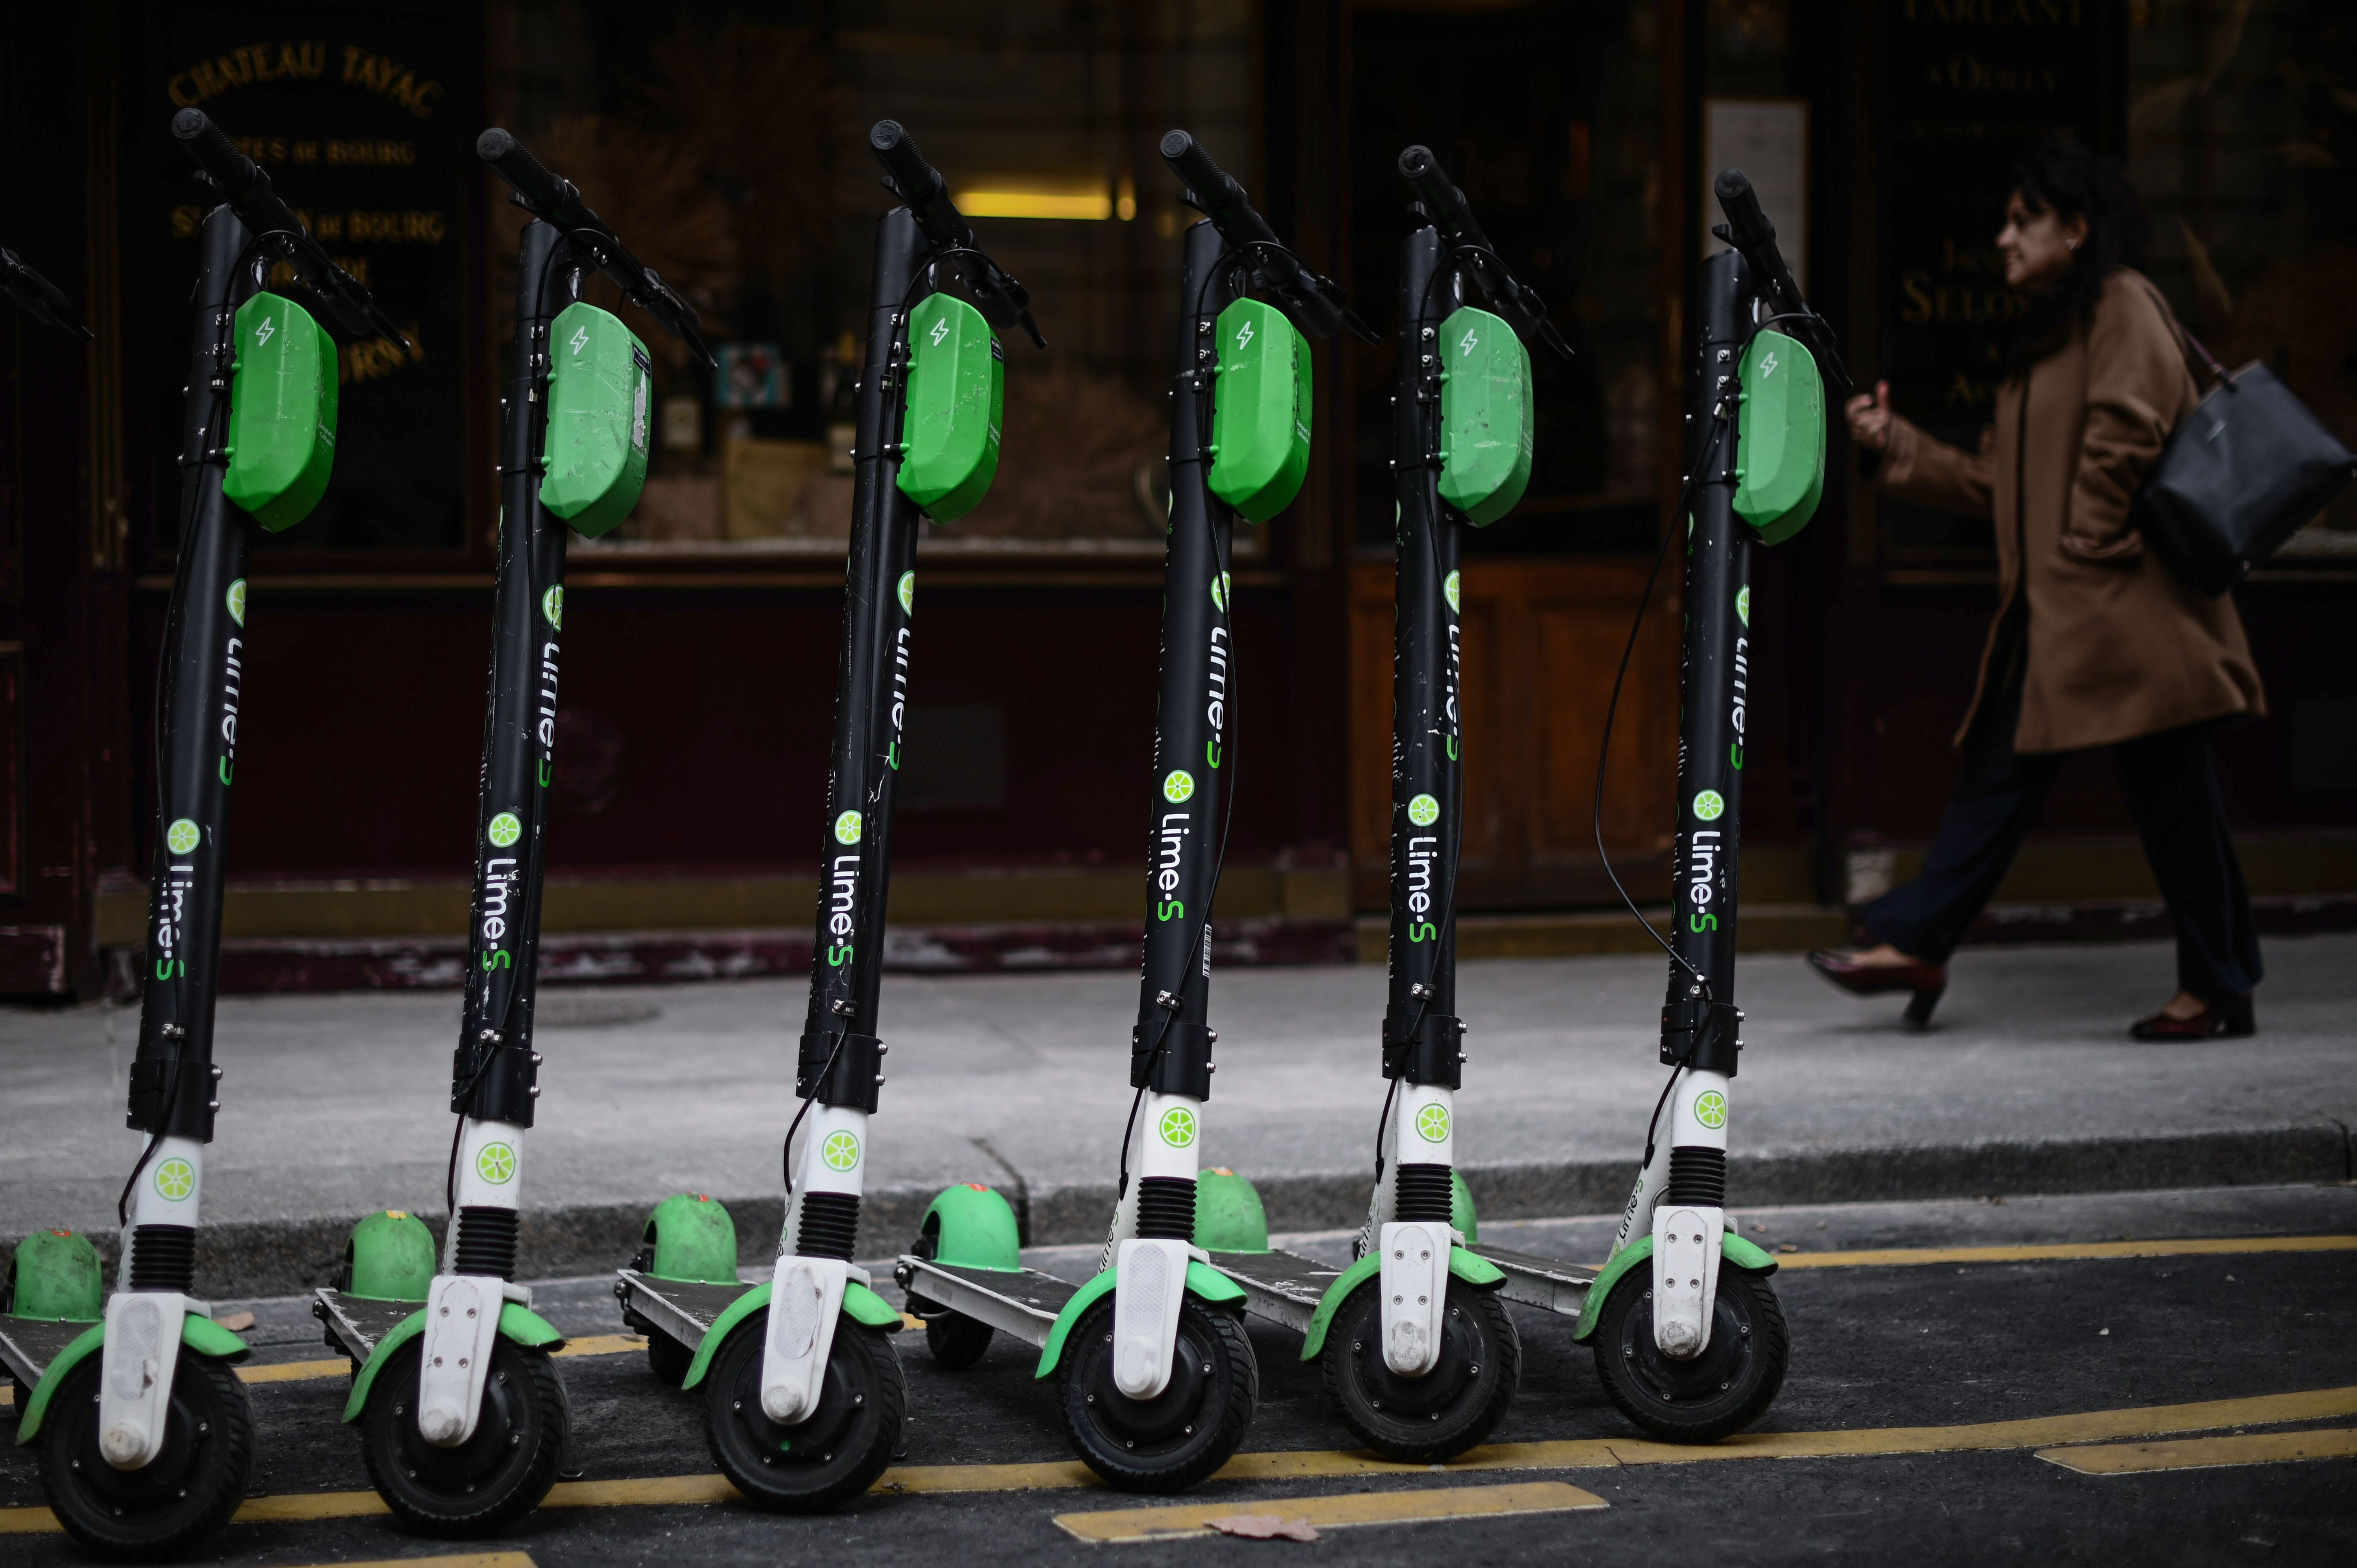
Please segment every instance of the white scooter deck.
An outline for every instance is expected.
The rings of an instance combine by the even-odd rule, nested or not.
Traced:
[[[1017,1273],[959,1267],[904,1254],[895,1267],[895,1279],[912,1297],[920,1297],[1043,1348],[1061,1311],[1081,1286],[1028,1267]]]
[[[1475,1244],[1469,1249],[1499,1268],[1507,1277],[1499,1293],[1507,1300],[1545,1310],[1560,1316],[1577,1317],[1582,1313],[1589,1292],[1599,1271],[1490,1244]]]
[[[0,1362],[27,1391],[36,1387],[55,1358],[75,1340],[95,1325],[93,1321],[45,1319],[0,1315]]]
[[[742,1295],[757,1287],[758,1282],[698,1283],[652,1278],[634,1269],[619,1270],[613,1294],[621,1306],[626,1325],[643,1332],[660,1333],[692,1351],[700,1347],[714,1322]]]
[[[342,1350],[358,1366],[365,1366],[384,1337],[426,1306],[424,1301],[404,1301],[348,1296],[328,1286],[317,1289],[311,1313],[324,1325],[327,1348]]]
[[[1248,1313],[1306,1335],[1320,1303],[1342,1270],[1299,1255],[1279,1251],[1262,1252],[1212,1251],[1211,1265],[1245,1291]]]

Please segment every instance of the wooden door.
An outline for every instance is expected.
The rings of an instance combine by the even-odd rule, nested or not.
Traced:
[[[1563,908],[1614,902],[1591,826],[1599,746],[1614,680],[1650,563],[1635,558],[1475,558],[1462,565],[1460,669],[1467,799],[1458,900],[1461,908]],[[1614,728],[1601,809],[1604,841],[1621,880],[1643,904],[1663,897],[1674,811],[1678,601],[1674,585],[1658,588],[1630,663]],[[1356,905],[1363,911],[1387,907],[1394,570],[1389,562],[1360,562],[1351,572],[1351,841]]]

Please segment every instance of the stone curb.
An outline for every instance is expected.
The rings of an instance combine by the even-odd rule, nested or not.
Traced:
[[[2153,1136],[1737,1153],[1729,1159],[1729,1191],[1738,1207],[2345,1182],[2357,1178],[2350,1129],[2330,1122]],[[329,1279],[355,1217],[229,1222],[205,1227],[197,1250],[197,1294],[223,1299],[300,1294]],[[1504,1220],[1616,1212],[1626,1199],[1634,1161],[1625,1158],[1465,1167],[1482,1219]],[[527,1279],[595,1274],[627,1263],[657,1194],[638,1204],[585,1205],[523,1214],[519,1273]],[[1346,1230],[1364,1218],[1370,1172],[1354,1171],[1271,1177],[1257,1184],[1274,1230]],[[1033,1187],[997,1181],[1017,1210],[1028,1246],[1085,1245],[1102,1240],[1114,1197],[1111,1183]],[[900,1186],[869,1192],[862,1207],[862,1254],[883,1257],[911,1237],[937,1188]],[[772,1256],[782,1219],[782,1199],[775,1194],[725,1199],[737,1224],[741,1259],[749,1265]],[[117,1238],[93,1233],[112,1275]],[[421,1215],[440,1237],[441,1217]]]

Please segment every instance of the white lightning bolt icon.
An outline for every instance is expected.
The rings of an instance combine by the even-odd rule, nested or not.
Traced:
[[[1763,359],[1761,365],[1761,372],[1763,380],[1771,375],[1777,367],[1777,360],[1774,353],[1771,349]]]
[[[1253,328],[1250,321],[1246,320],[1242,324],[1237,338],[1237,344],[1240,350],[1247,346],[1253,335]]]
[[[1479,344],[1473,328],[1469,328],[1459,344],[1464,356],[1469,357]]]
[[[576,332],[569,341],[572,349],[577,355],[583,351],[587,339],[586,324],[576,328]]]
[[[257,346],[264,345],[274,331],[272,317],[265,317],[256,329],[256,337]]]
[[[946,317],[938,321],[929,337],[932,344],[937,347],[942,344],[949,329],[949,323]]]

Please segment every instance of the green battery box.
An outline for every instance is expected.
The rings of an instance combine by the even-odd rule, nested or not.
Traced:
[[[1534,451],[1533,373],[1529,353],[1511,327],[1497,315],[1466,306],[1448,315],[1437,336],[1443,360],[1441,396],[1442,440],[1438,490],[1441,500],[1480,527],[1506,515],[1522,498],[1530,478]]]
[[[1293,501],[1307,477],[1311,438],[1312,374],[1309,350],[1302,336],[1273,304],[1243,297],[1220,313],[1215,327],[1217,355],[1210,488],[1221,500],[1254,524],[1266,521]]]
[[[952,295],[937,292],[921,300],[909,314],[909,354],[898,488],[937,523],[954,521],[981,503],[994,479],[1000,452],[1004,396],[1004,366],[1002,348],[977,308]]]
[[[317,507],[330,479],[336,435],[339,359],[332,338],[303,307],[285,296],[265,292],[252,296],[234,313],[234,352],[223,494],[271,532],[281,532],[300,521]]]
[[[606,534],[629,516],[643,488],[647,468],[651,391],[651,360],[644,345],[616,315],[578,301],[559,314],[550,327],[551,363],[544,478],[539,491],[542,504],[587,538]]]
[[[1799,532],[1813,517],[1823,490],[1826,450],[1825,402],[1822,378],[1811,353],[1797,340],[1770,329],[1756,333],[1740,363],[1735,511],[1768,544],[1779,543]]]

